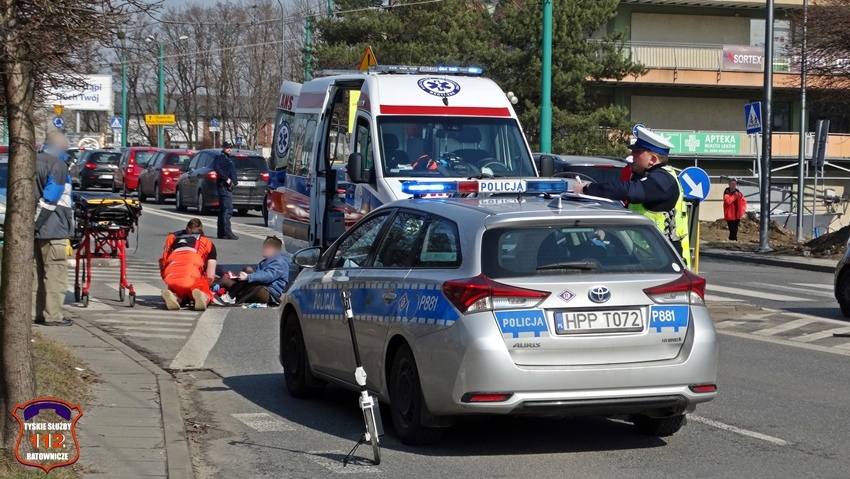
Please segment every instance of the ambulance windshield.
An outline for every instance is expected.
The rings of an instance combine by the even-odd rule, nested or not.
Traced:
[[[378,120],[381,157],[383,161],[383,172],[385,177],[467,177],[481,175],[497,177],[526,177],[537,176],[517,121],[511,118],[453,117],[424,117],[384,116]]]

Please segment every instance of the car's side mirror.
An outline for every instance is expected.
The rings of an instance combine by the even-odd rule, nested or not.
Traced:
[[[347,173],[351,182],[354,183],[366,183],[370,182],[369,173],[363,169],[363,158],[361,153],[351,153],[349,156],[347,166]]]
[[[300,250],[293,255],[293,262],[298,266],[304,268],[313,268],[317,266],[321,257],[322,249],[319,247],[313,247]]]
[[[540,157],[540,177],[549,178],[553,176],[555,168],[554,165],[554,157],[544,155]]]

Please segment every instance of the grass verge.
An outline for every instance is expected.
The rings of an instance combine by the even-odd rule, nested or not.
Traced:
[[[35,334],[33,345],[33,355],[37,386],[37,396],[42,397],[56,397],[74,404],[84,405],[91,396],[91,384],[94,380],[93,373],[81,362],[76,358],[68,347],[54,340]],[[45,478],[45,474],[41,469],[21,466],[14,457],[4,451],[0,453],[0,479],[24,479]],[[48,477],[55,479],[73,479],[79,477],[73,467],[59,467],[51,470]]]

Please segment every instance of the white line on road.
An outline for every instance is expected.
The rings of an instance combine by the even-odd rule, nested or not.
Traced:
[[[835,286],[829,285],[811,284],[807,283],[790,283],[793,285],[804,287],[833,291]]]
[[[370,463],[368,459],[364,461],[355,460],[344,466],[342,462],[346,454],[339,450],[333,450],[331,451],[308,451],[308,457],[321,466],[335,473],[342,474],[346,474],[381,473],[380,469]],[[365,454],[371,454],[371,451]]]
[[[717,292],[761,299],[786,302],[809,302],[815,300],[811,299],[784,295],[778,295],[760,291],[748,291],[740,287],[732,287],[716,285],[709,285],[708,288],[709,293]]]
[[[765,287],[769,289],[781,291],[788,291],[793,293],[802,294],[807,294],[819,297],[834,298],[834,295],[825,291],[808,289],[809,290],[804,289],[786,286],[777,285],[765,283],[752,283],[753,285]]]
[[[793,443],[779,438],[741,428],[695,415],[691,414],[687,419],[723,430],[749,437],[761,440],[777,445],[784,446],[792,445]]]
[[[170,327],[142,326],[129,326],[122,324],[112,324],[108,325],[103,325],[110,327],[118,329],[127,330],[150,331],[154,332],[173,333],[187,333],[187,334],[191,331],[191,327],[182,327],[178,326]]]
[[[762,336],[769,336],[799,328],[814,322],[812,319],[807,318],[803,318],[781,324],[777,326],[756,331],[753,333]]]
[[[193,315],[179,313],[171,314],[150,313],[149,310],[140,309],[137,309],[122,311],[120,315],[130,321],[135,321],[136,319],[153,320],[166,320],[172,323],[179,322],[194,322],[197,316],[196,312],[192,311]],[[93,320],[99,321],[98,317],[104,317],[104,319],[112,319],[117,314],[100,312],[96,315],[92,315]]]
[[[176,369],[202,368],[210,351],[215,345],[223,328],[224,322],[228,312],[227,308],[218,308],[216,309],[209,309],[201,315],[191,336],[172,362],[169,368]]]
[[[169,334],[152,333],[138,332],[126,332],[125,335],[131,338],[140,338],[163,339],[178,339],[182,340],[186,338],[186,334],[181,335]]]
[[[136,325],[140,325],[161,326],[169,328],[184,329],[190,332],[192,324],[185,321],[183,324],[163,321],[151,321],[127,319],[103,319],[89,318],[92,322],[99,323],[105,323],[111,325],[126,325],[127,328]]]
[[[231,416],[259,432],[290,431],[294,431],[296,428],[277,419],[266,413],[234,413]]]
[[[810,342],[829,337],[833,337],[833,333],[850,333],[850,327],[846,327],[842,328],[835,328],[827,330],[792,338],[790,340],[802,342]]]
[[[182,219],[189,220],[195,218],[195,216],[171,212],[167,212],[167,213],[153,209],[147,209],[144,214],[150,214],[174,220],[178,220]],[[265,234],[258,234],[252,233],[239,226],[243,226],[235,222],[231,224],[233,232],[242,235],[259,239],[264,239],[269,235]]]
[[[744,300],[726,297],[712,294],[708,293],[709,294],[705,294],[705,301],[725,302],[741,302]]]
[[[780,338],[758,336],[748,333],[739,332],[722,329],[716,329],[719,334],[774,344],[810,350],[850,357],[850,350],[842,349],[815,344],[795,342]]]

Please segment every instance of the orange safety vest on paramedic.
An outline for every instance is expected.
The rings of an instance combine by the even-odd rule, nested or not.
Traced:
[[[162,256],[159,261],[162,276],[164,281],[168,275],[184,275],[194,277],[202,277],[205,271],[207,260],[216,259],[216,252],[214,244],[207,238],[199,234],[180,232],[170,234],[166,240]]]

